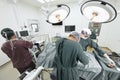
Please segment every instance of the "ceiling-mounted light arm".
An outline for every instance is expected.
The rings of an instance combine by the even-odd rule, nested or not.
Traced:
[[[102,5],[106,5],[107,3],[102,1],[101,3]]]
[[[60,4],[58,5],[57,6],[57,7],[61,7],[63,5]]]
[[[101,2],[99,4],[103,5],[103,6],[107,7],[107,5],[112,8],[114,12],[114,15],[110,20],[103,22],[100,23],[107,23],[113,21],[117,16],[117,11],[116,10],[111,4],[101,0],[90,0],[85,2],[81,5],[80,9],[80,13],[81,11],[82,15],[84,15],[83,11],[84,5],[88,4],[89,3],[90,5],[90,2],[98,2],[96,3]],[[92,16],[90,20],[94,19],[95,17],[99,14],[96,12],[91,13],[92,15]],[[95,5],[96,7],[100,7],[100,6]],[[96,13],[97,15],[95,15],[93,14]],[[102,7],[100,8],[102,8],[105,9]],[[91,4],[91,6],[92,6],[92,5]],[[94,5],[93,4],[93,6],[94,6]],[[112,11],[111,10],[111,12],[112,12]],[[104,17],[104,16],[103,15],[103,17]]]
[[[50,13],[47,18],[47,22],[53,24],[62,22],[63,20],[67,18],[70,12],[70,10],[69,6],[68,6],[64,4],[60,4],[56,6],[58,7]]]

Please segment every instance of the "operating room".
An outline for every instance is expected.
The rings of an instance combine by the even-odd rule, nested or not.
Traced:
[[[92,65],[92,62],[85,66],[81,63],[78,63],[80,67],[81,68],[78,68],[79,73],[78,71],[79,80],[120,80],[120,36],[119,38],[120,32],[120,0],[0,0],[0,39],[0,73],[0,80],[58,80],[56,79],[52,79],[51,77],[52,71],[55,69],[51,66],[54,59],[56,52],[53,50],[56,50],[55,42],[60,38],[68,38],[72,33],[72,32],[77,32],[81,35],[81,30],[85,30],[88,29],[91,31],[89,35],[92,41],[96,43],[103,51],[103,52],[107,54],[107,58],[114,61],[116,66],[112,67],[108,66],[106,61],[108,61],[107,60],[99,55],[99,50],[98,52],[94,49],[90,48],[85,52],[86,56],[90,58],[93,63]],[[13,30],[16,36],[16,40],[22,40],[29,41],[33,44],[33,48],[29,49],[29,51],[31,54],[36,67],[30,71],[28,73],[27,69],[22,73],[24,74],[19,73],[19,70],[17,70],[13,63],[13,62],[9,56],[5,54],[4,50],[1,48],[5,42],[10,42],[12,41],[5,37],[8,37],[7,33],[6,32],[2,34],[2,30],[6,28],[8,28]],[[77,79],[72,79],[68,78],[68,80],[75,80]],[[14,45],[12,42],[12,47],[14,47]],[[4,38],[3,34],[6,34]],[[60,80],[65,80],[63,79],[57,79]],[[73,37],[74,37],[74,33],[73,33]],[[82,44],[81,42],[80,45]],[[95,60],[96,62],[93,61]]]

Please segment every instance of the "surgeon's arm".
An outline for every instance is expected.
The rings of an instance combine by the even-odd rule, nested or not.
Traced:
[[[85,65],[89,63],[89,57],[85,55],[85,54],[80,44],[77,49],[78,53],[77,57],[78,55],[78,60]]]
[[[115,62],[111,59],[109,57],[99,46],[98,44],[91,39],[89,37],[88,42],[89,40],[89,45],[97,51],[100,56],[107,58],[108,62],[107,66],[108,65],[110,67],[114,67],[115,66]]]
[[[88,40],[89,46],[90,46],[96,50],[100,56],[103,56],[105,53],[103,51],[96,42],[95,42],[90,38],[88,38]]]

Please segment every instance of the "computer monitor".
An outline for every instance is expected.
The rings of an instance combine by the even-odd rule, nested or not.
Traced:
[[[65,32],[68,32],[75,31],[75,25],[66,25],[65,28]]]
[[[27,30],[23,30],[25,31],[21,31],[19,32],[21,37],[25,37],[30,35],[29,34]]]

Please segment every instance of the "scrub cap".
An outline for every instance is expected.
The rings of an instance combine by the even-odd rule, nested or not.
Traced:
[[[80,39],[80,36],[78,32],[73,31],[73,32],[70,33],[70,35],[74,36],[77,40],[78,43]]]
[[[83,34],[91,35],[91,30],[87,28],[83,28],[81,31],[82,35]]]

